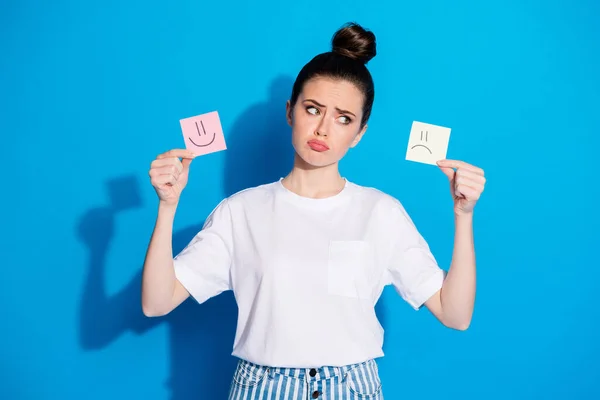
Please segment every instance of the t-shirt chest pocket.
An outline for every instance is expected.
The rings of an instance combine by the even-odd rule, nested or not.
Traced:
[[[368,242],[359,240],[350,240],[348,241],[336,240],[329,242],[328,265],[328,280],[327,285],[329,294],[347,297],[365,299],[370,299],[373,291],[372,284],[375,272],[375,259],[372,247]]]

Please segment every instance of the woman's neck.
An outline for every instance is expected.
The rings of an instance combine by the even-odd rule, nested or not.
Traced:
[[[325,198],[333,196],[342,191],[346,183],[345,179],[341,177],[338,168],[338,163],[322,167],[316,167],[308,165],[296,154],[293,168],[287,176],[282,180],[282,184],[289,190],[303,197],[316,198]]]

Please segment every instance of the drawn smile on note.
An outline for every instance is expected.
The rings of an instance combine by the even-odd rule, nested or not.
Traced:
[[[214,142],[216,137],[216,133],[213,132],[213,134],[212,138],[209,143],[203,144],[198,144],[193,141],[191,137],[188,136],[189,141],[193,144],[198,147],[204,147],[209,146]],[[196,127],[198,134],[199,138],[205,137],[207,135],[202,121],[200,121],[200,123],[202,127],[202,133],[201,133],[197,122],[195,122]]]
[[[417,147],[422,147],[428,150],[431,155],[432,153],[432,151],[425,145],[421,144],[417,144],[411,147],[411,149],[413,149]],[[429,141],[428,140],[428,131],[425,131],[425,142]],[[421,131],[421,141],[423,141],[423,131]]]

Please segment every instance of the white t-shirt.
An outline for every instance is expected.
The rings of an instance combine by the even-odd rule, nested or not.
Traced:
[[[375,305],[385,285],[393,284],[399,294],[415,309],[419,309],[426,300],[441,288],[445,273],[437,264],[427,245],[398,200],[378,190],[357,185],[347,181],[344,189],[337,195],[322,199],[302,197],[286,189],[280,181],[243,190],[223,200],[208,217],[204,227],[174,259],[176,277],[199,304],[226,290],[233,290],[238,307],[238,320],[232,355],[264,366],[309,368],[323,366],[342,366],[382,356],[383,330],[375,314]]]

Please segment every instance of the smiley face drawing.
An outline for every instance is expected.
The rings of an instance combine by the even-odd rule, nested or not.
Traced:
[[[199,144],[195,142],[192,138],[192,137],[188,136],[189,141],[194,145],[198,147],[204,147],[209,146],[214,142],[216,137],[216,133],[214,132],[213,131],[212,137],[208,143],[203,144]],[[197,133],[200,139],[205,139],[207,134],[202,120],[200,120],[200,123],[202,127],[202,132],[201,134],[200,129],[197,121],[194,121],[196,127]],[[198,143],[199,142],[201,141],[197,139]]]
[[[429,154],[433,154],[430,148],[423,144],[416,144],[411,147],[411,149],[413,149],[417,147],[422,147],[426,149],[429,153]],[[429,132],[427,131],[425,131],[425,142],[429,141],[428,140],[428,136]],[[423,132],[421,129],[420,136],[421,142],[423,139]]]
[[[437,161],[446,157],[451,129],[446,127],[434,125],[417,121],[413,121],[406,150],[406,160],[435,165]]]
[[[197,155],[204,155],[228,149],[227,148],[224,135],[218,112],[212,111],[207,113],[181,119],[180,120],[181,127],[186,149]]]

